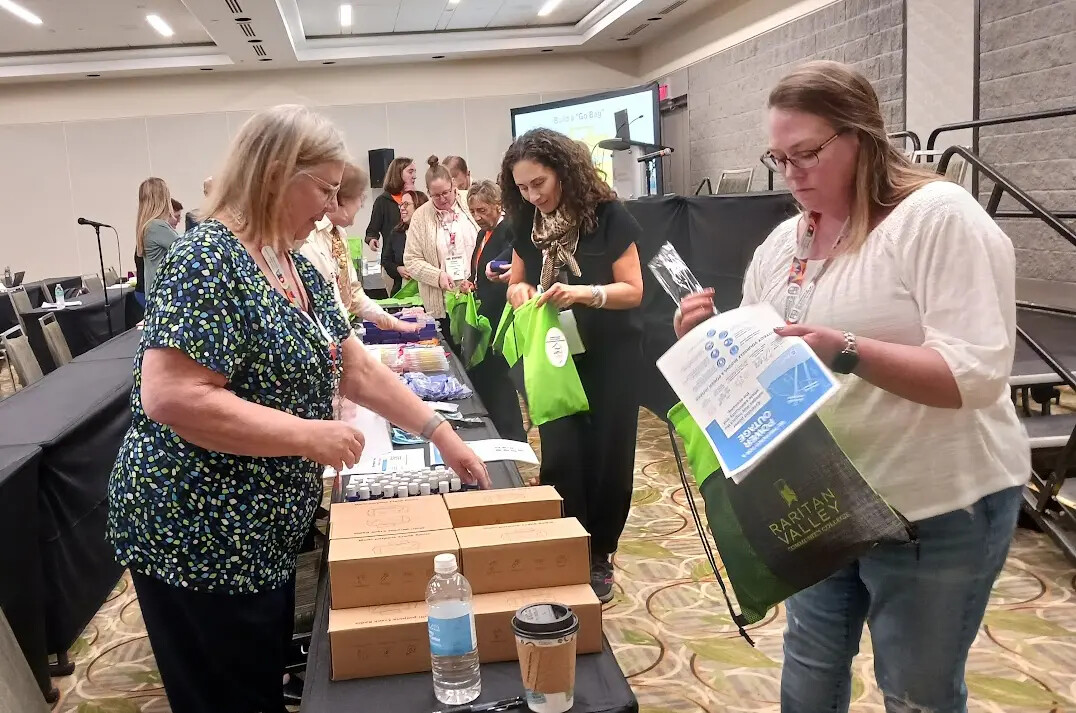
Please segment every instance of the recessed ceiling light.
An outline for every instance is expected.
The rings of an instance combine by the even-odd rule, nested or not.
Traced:
[[[200,71],[213,71],[213,68],[206,67],[202,67],[201,69],[200,67]]]
[[[445,55],[436,55],[432,57],[432,59],[437,60],[444,59],[445,57]]]
[[[88,78],[97,78],[101,77],[101,75],[96,73],[86,74],[87,79]]]
[[[264,57],[266,58],[260,58],[259,61],[262,62],[267,62],[272,61],[272,58]]]
[[[459,0],[449,0],[449,4],[452,5],[456,5],[461,1]]]
[[[173,30],[158,14],[150,14],[146,16],[147,23],[159,34],[164,37],[171,37],[175,34]]]
[[[255,38],[257,39],[252,39],[248,40],[248,43],[254,44],[258,44],[262,42],[262,40]]]
[[[551,53],[555,50],[551,49],[547,48],[548,49],[542,49],[541,52],[544,53]]]
[[[236,17],[238,18],[234,18],[235,22],[242,24],[243,23],[247,23],[251,22],[251,18],[245,17]]]
[[[348,28],[352,26],[352,6],[349,4],[341,4],[339,8],[339,18],[341,27]]]
[[[617,38],[617,40],[615,41],[622,42],[627,41],[631,38],[627,37],[620,37],[622,38]]]
[[[326,65],[333,65],[337,63],[334,61],[325,61],[321,64]]]
[[[10,0],[0,0],[0,9],[3,9],[13,14],[28,23],[35,25],[41,25],[43,22],[41,18],[20,5]]]
[[[660,21],[664,18],[659,16],[655,16],[653,17],[647,18],[647,21],[652,22]]]
[[[538,13],[538,17],[544,17],[550,14],[558,7],[562,0],[547,0],[545,4],[541,8]]]

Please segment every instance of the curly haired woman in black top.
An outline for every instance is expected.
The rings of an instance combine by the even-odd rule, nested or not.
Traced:
[[[630,508],[638,414],[638,395],[624,385],[636,374],[641,352],[641,333],[633,314],[644,294],[637,244],[642,230],[605,182],[583,147],[569,137],[547,129],[535,129],[517,138],[503,158],[500,180],[503,204],[516,236],[508,300],[517,308],[541,291],[540,301],[574,313],[586,352],[574,358],[591,411],[540,425],[543,458],[540,475],[543,483],[554,485],[564,499],[566,515],[578,517],[592,535],[592,587],[603,602],[612,599],[612,566],[609,557],[615,551]]]

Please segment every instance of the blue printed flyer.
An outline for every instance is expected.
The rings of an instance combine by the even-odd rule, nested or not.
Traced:
[[[741,482],[755,465],[825,403],[839,387],[838,381],[801,338],[780,337],[772,330],[785,324],[771,305],[750,306],[719,314],[695,328],[658,360],[657,366],[695,420],[706,434],[725,475],[737,483]]]

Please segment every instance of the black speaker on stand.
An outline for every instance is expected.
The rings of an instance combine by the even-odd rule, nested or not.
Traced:
[[[381,148],[368,150],[371,186],[374,188],[383,188],[389,166],[395,157],[393,148]]]

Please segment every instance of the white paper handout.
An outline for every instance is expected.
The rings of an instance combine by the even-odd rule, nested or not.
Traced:
[[[838,388],[837,380],[801,338],[777,336],[773,329],[785,324],[771,305],[749,306],[716,315],[694,329],[658,360],[657,366],[707,437],[726,476],[739,484],[760,460],[817,410]]]
[[[419,471],[426,467],[425,458],[425,450],[421,448],[414,448],[410,449],[402,449],[379,455],[368,455],[364,452],[358,464],[341,472],[344,475],[358,474],[362,475]]]
[[[532,447],[527,443],[501,439],[489,439],[469,442],[467,444],[484,462],[513,461],[526,463],[538,466],[539,461]]]

